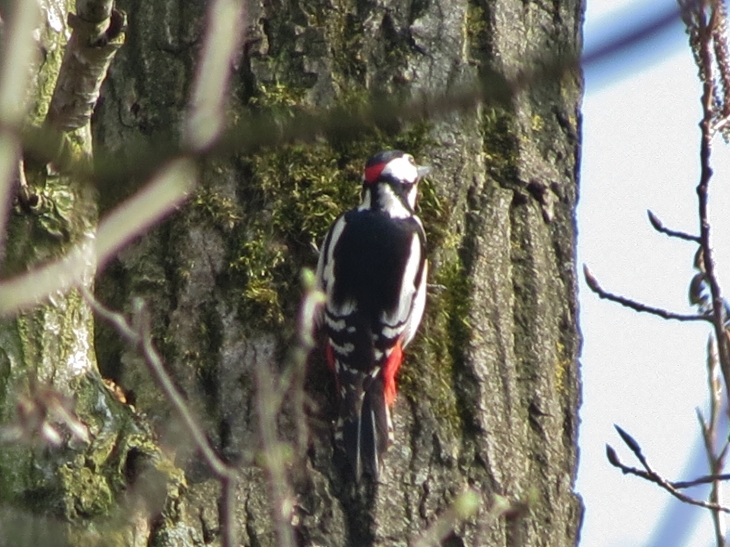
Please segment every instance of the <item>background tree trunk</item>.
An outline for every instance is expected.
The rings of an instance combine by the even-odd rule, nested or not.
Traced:
[[[93,315],[78,290],[58,291],[38,306],[0,320],[0,531],[0,546],[46,545],[135,544],[135,533],[144,529],[136,508],[132,490],[123,495],[130,475],[138,475],[162,488],[163,496],[149,497],[150,507],[159,513],[165,498],[165,486],[174,499],[185,477],[159,449],[147,424],[105,386],[98,372],[94,349]],[[62,173],[64,162],[73,161],[79,173],[92,162],[91,125],[81,122],[77,128],[66,127],[43,141],[47,149],[24,150],[21,178],[19,170],[8,197],[13,202],[3,243],[2,277],[9,278],[68,254],[77,244],[93,240],[98,216],[96,193],[86,178]],[[32,42],[34,62],[26,69],[31,80],[27,90],[28,111],[24,128],[54,125],[48,113],[71,29],[65,20],[71,3],[65,0],[50,0],[41,2]],[[3,34],[13,25],[16,9],[2,3]],[[92,286],[93,264],[90,260],[84,284]],[[27,184],[25,198],[20,188],[21,179]],[[69,101],[61,100],[56,106],[67,106]],[[132,525],[118,526],[127,519]],[[67,91],[79,89],[70,84]]]
[[[532,82],[505,107],[485,106],[410,126],[391,119],[331,142],[289,145],[204,160],[200,186],[185,207],[122,252],[106,269],[97,286],[97,296],[110,307],[129,311],[133,297],[144,297],[153,315],[154,336],[168,367],[216,447],[243,470],[235,511],[243,545],[280,545],[272,515],[285,510],[300,545],[406,545],[450,509],[458,494],[468,487],[479,494],[478,513],[457,526],[444,545],[575,545],[582,507],[573,490],[576,464],[579,386],[575,264],[575,210],[580,131],[581,75],[567,71],[563,77]],[[582,3],[578,0],[526,3],[520,0],[304,1],[247,2],[245,48],[237,64],[227,111],[232,123],[251,109],[286,119],[298,108],[344,106],[355,111],[374,97],[410,97],[469,84],[493,70],[509,78],[532,71],[547,50],[573,57],[580,51]],[[379,485],[356,489],[343,482],[332,461],[333,382],[319,354],[313,355],[304,372],[295,368],[289,355],[300,297],[299,270],[316,264],[315,248],[338,211],[356,204],[361,166],[369,155],[388,146],[404,149],[435,168],[423,191],[421,209],[429,240],[432,269],[426,318],[402,369],[394,417],[396,438]],[[204,7],[197,2],[126,0],[117,5],[129,15],[127,43],[114,61],[94,123],[95,146],[132,167],[141,153],[179,135],[204,31]],[[152,384],[138,354],[105,324],[97,324],[96,346],[101,373],[121,385],[136,409],[121,408],[139,428],[139,446],[106,471],[111,478],[110,500],[120,500],[120,489],[139,490],[150,478],[129,461],[131,453],[153,462],[158,484],[167,483],[166,499],[153,502],[155,518],[125,516],[119,544],[198,545],[218,541],[217,484],[188,444],[164,398]],[[293,370],[306,389],[303,401],[293,383],[278,416],[278,440],[287,444],[287,486],[272,498],[271,482],[261,463],[268,447],[261,443],[262,389]],[[144,182],[123,180],[99,188],[102,212],[132,193]],[[497,494],[512,504],[505,517],[491,518]],[[162,451],[150,447],[147,423],[157,432]],[[63,517],[94,524],[84,512]],[[186,471],[185,480],[167,458]],[[113,514],[106,504],[100,514]]]

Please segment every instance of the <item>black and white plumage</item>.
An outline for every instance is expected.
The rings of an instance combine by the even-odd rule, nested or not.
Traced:
[[[372,156],[366,163],[360,206],[338,216],[325,238],[320,253],[317,271],[318,284],[327,297],[322,322],[327,335],[327,359],[337,378],[339,414],[335,435],[336,442],[346,455],[356,480],[364,473],[378,477],[384,454],[394,439],[389,407],[393,404],[396,395],[395,376],[402,361],[402,351],[414,337],[424,311],[426,292],[427,262],[425,256],[425,235],[421,221],[415,214],[418,181],[431,169],[416,165],[412,156],[400,151],[385,151]]]

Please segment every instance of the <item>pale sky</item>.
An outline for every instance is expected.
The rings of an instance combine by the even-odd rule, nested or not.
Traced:
[[[696,244],[667,238],[652,229],[645,213],[650,208],[668,227],[694,233],[698,232],[696,187],[699,173],[700,84],[683,29],[679,23],[656,39],[586,73],[582,169],[579,208],[579,271],[585,262],[605,289],[656,306],[691,314],[687,296]],[[703,463],[695,408],[707,411],[705,351],[709,329],[705,324],[669,322],[599,299],[581,281],[580,318],[584,342],[581,361],[584,386],[580,440],[581,453],[577,488],[587,506],[580,547],[707,547],[714,544],[710,514],[704,509],[684,507],[657,486],[632,476],[626,476],[606,462],[605,443],[612,444],[625,464],[640,467],[613,429],[613,423],[620,425],[640,443],[649,462],[669,480],[684,480],[707,472],[705,466],[694,472],[688,467],[692,461]],[[614,33],[658,10],[663,13],[675,3],[669,0],[589,0],[585,31],[587,49]],[[720,139],[716,144],[710,203],[719,273],[730,280],[730,222],[724,219],[730,209],[730,152]]]

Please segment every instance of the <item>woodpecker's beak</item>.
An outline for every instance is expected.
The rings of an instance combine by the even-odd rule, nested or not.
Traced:
[[[431,166],[418,166],[417,168],[418,178],[419,180],[429,174],[432,170]]]

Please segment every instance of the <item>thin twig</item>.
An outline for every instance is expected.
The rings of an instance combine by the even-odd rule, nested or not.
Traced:
[[[280,441],[277,432],[277,416],[281,413],[286,395],[291,405],[297,432],[297,443],[300,451],[306,444],[304,381],[307,357],[315,344],[314,333],[317,314],[324,300],[324,294],[318,289],[314,273],[310,270],[304,269],[301,275],[304,294],[300,308],[297,340],[291,353],[290,366],[278,379],[274,379],[269,363],[257,363],[255,368],[257,385],[256,403],[259,434],[261,441],[263,467],[267,471],[271,500],[273,520],[279,547],[293,547],[295,543],[291,522],[294,499],[287,477],[287,454],[291,452],[290,446]]]
[[[263,147],[299,141],[311,141],[326,135],[335,138],[348,138],[387,120],[417,121],[426,119],[433,120],[460,110],[472,109],[480,103],[508,103],[515,94],[538,82],[547,82],[561,79],[565,73],[575,69],[580,64],[591,64],[634,44],[657,28],[670,23],[677,18],[673,15],[650,23],[636,34],[617,41],[618,47],[586,54],[581,61],[577,56],[552,54],[525,64],[538,69],[524,72],[513,82],[492,71],[479,83],[418,96],[405,105],[392,99],[373,100],[369,107],[350,111],[340,108],[312,112],[300,110],[285,120],[251,114],[217,140],[209,135],[200,141],[211,144],[205,151],[206,156],[217,157],[254,151]],[[21,277],[0,284],[0,313],[8,313],[33,304],[47,296],[74,284],[79,278],[77,257],[69,256],[49,266],[44,266]],[[169,162],[177,166],[183,150],[179,142],[170,141],[142,154],[137,153],[134,165],[121,171],[119,166],[126,163],[111,157],[103,158],[103,150],[95,153],[96,181],[112,182],[132,178],[144,180],[161,171],[160,165]],[[56,161],[57,147],[48,144],[58,142],[58,137],[51,135],[52,131],[33,128],[24,134],[23,147],[39,162]],[[122,228],[109,233],[100,230],[96,237],[111,236],[115,239],[109,242],[110,255],[97,251],[96,259],[101,262],[139,233],[138,222],[126,222]],[[189,188],[181,189],[158,207],[154,219],[145,219],[146,225],[158,219],[184,199]],[[0,135],[4,130],[11,136],[18,137],[20,125],[0,119]],[[70,164],[65,169],[82,179],[90,177],[85,163],[81,165]],[[128,203],[158,203],[135,196]],[[138,211],[138,206],[128,208],[126,203],[123,209]]]
[[[667,319],[682,321],[704,321],[708,322],[712,321],[712,317],[708,315],[702,315],[680,314],[672,312],[659,308],[652,307],[630,299],[610,293],[601,288],[596,279],[590,272],[588,268],[584,264],[584,274],[587,284],[591,290],[597,294],[600,298],[612,301],[635,310],[635,311],[647,313]]]
[[[561,81],[566,73],[595,64],[621,53],[676,21],[678,17],[676,10],[672,10],[600,48],[580,56],[551,53],[525,60],[526,69],[515,80],[509,81],[497,72],[489,72],[481,82],[463,86],[455,86],[446,91],[422,94],[405,104],[392,98],[372,100],[369,107],[349,111],[341,108],[313,111],[295,111],[285,120],[253,115],[245,117],[236,127],[229,128],[220,140],[212,142],[206,153],[215,157],[227,157],[231,154],[250,153],[267,146],[278,146],[293,142],[310,142],[324,135],[336,134],[342,138],[349,138],[384,121],[416,122],[426,119],[431,120],[473,108],[479,104],[506,104],[518,93],[539,84]],[[116,156],[103,156],[103,151],[96,151],[95,163],[98,167],[95,177],[96,181],[110,184],[131,179],[145,180],[162,163],[183,154],[179,139],[163,143],[157,142],[154,149],[135,152],[136,160],[133,165],[118,161]],[[49,156],[48,137],[43,133],[33,131],[24,135],[23,146],[39,161],[52,161]],[[13,126],[9,130],[19,131],[19,126]]]
[[[730,509],[714,503],[696,499],[681,492],[670,482],[653,470],[642,456],[642,463],[646,470],[638,469],[625,465],[619,460],[615,450],[608,443],[606,446],[606,456],[610,464],[619,469],[626,475],[633,475],[654,483],[658,485],[680,501],[715,511],[721,511],[724,513],[730,513]],[[639,445],[633,446],[627,442],[629,447],[636,455],[636,449]]]
[[[699,244],[701,242],[699,236],[692,235],[687,233],[673,230],[666,228],[661,221],[651,210],[647,210],[648,217],[653,228],[659,232],[671,237],[694,242]]]
[[[710,469],[710,476],[683,484],[711,483],[710,504],[717,547],[726,547],[724,514],[726,510],[721,509],[721,482],[724,476],[720,473],[723,468],[728,445],[727,441],[718,455],[716,451],[717,430],[722,399],[722,383],[718,377],[719,368],[728,394],[730,386],[730,347],[725,329],[726,318],[726,307],[716,275],[711,240],[711,229],[708,211],[709,186],[713,173],[710,163],[712,141],[717,131],[725,129],[730,111],[730,69],[726,33],[726,11],[723,1],[705,0],[693,4],[680,0],[682,18],[685,23],[702,84],[701,103],[702,107],[700,159],[701,166],[700,179],[696,189],[698,197],[698,213],[700,228],[700,244],[695,261],[695,267],[701,272],[693,278],[691,285],[691,300],[711,316],[716,346],[709,339],[707,364],[710,399],[710,418],[708,424],[698,409],[697,413]],[[704,294],[708,285],[711,296],[711,302]],[[718,87],[717,74],[720,80]]]
[[[278,440],[277,429],[277,417],[280,407],[277,394],[281,394],[282,390],[277,384],[271,371],[269,363],[257,363],[255,368],[257,385],[256,402],[259,432],[263,455],[262,464],[268,475],[269,488],[271,497],[272,515],[277,537],[277,545],[281,547],[291,547],[295,545],[293,532],[291,524],[291,515],[293,507],[293,498],[286,475],[287,455],[290,451],[288,446]]]
[[[3,53],[0,63],[0,135],[0,249],[4,248],[6,228],[8,217],[13,180],[22,152],[19,134],[12,129],[21,127],[27,104],[27,91],[30,87],[30,77],[35,71],[31,69],[37,50],[33,40],[34,30],[40,20],[40,13],[37,3],[18,1],[13,3],[12,17],[4,21],[1,46]]]
[[[197,170],[192,160],[182,158],[162,168],[157,176],[142,190],[104,217],[99,224],[95,238],[81,241],[67,255],[56,261],[41,266],[27,273],[0,283],[0,315],[8,314],[23,308],[35,305],[46,296],[82,283],[136,236],[146,231],[149,227],[174,210],[187,196],[194,186]]]
[[[216,476],[220,478],[231,476],[235,474],[235,470],[227,466],[218,456],[210,444],[205,434],[196,421],[182,396],[164,367],[162,360],[153,344],[150,329],[149,316],[141,305],[136,312],[141,314],[139,340],[137,344],[141,349],[150,370],[156,382],[181,418],[191,437],[196,447],[200,449],[204,459]]]
[[[720,286],[715,271],[715,263],[711,240],[711,228],[709,219],[708,202],[709,186],[713,173],[710,163],[712,140],[714,136],[713,120],[715,113],[714,99],[715,95],[715,82],[712,43],[712,30],[708,25],[707,19],[703,10],[699,8],[696,14],[700,44],[698,56],[703,82],[702,100],[703,116],[700,126],[701,130],[701,142],[700,153],[701,167],[700,180],[697,187],[701,248],[702,248],[703,266],[712,297],[712,309],[711,318],[714,330],[720,365],[726,388],[730,388],[730,347],[725,330],[725,307]]]
[[[722,462],[715,456],[716,427],[711,418],[709,425],[705,420],[698,409],[697,414],[700,425],[707,459],[711,474],[715,479],[711,481],[711,489],[709,502],[715,505],[721,505],[721,481],[717,478],[722,468]],[[718,510],[712,510],[711,513],[716,539],[716,546],[721,547],[725,545],[723,534],[724,526],[724,515]]]
[[[190,151],[202,151],[212,144],[219,136],[224,126],[224,104],[227,98],[228,84],[233,64],[241,43],[244,39],[244,33],[240,30],[246,28],[244,17],[244,2],[240,0],[213,0],[210,4],[207,16],[205,41],[191,95],[190,103],[183,134],[183,147]]]
[[[64,56],[50,103],[46,119],[46,123],[57,129],[69,132],[84,126],[89,123],[100,93],[101,86],[113,59],[125,40],[126,16],[124,12],[114,9],[112,2],[77,2],[77,12],[69,14],[68,23],[73,32],[66,46]]]
[[[149,320],[149,316],[145,311],[141,300],[135,303],[134,326],[127,321],[124,316],[103,306],[86,287],[80,286],[79,290],[89,305],[96,313],[115,327],[121,336],[140,351],[156,383],[179,416],[194,444],[213,473],[220,481],[222,490],[221,523],[222,545],[226,547],[238,547],[237,534],[234,513],[235,490],[238,478],[236,469],[229,466],[218,456],[164,367],[163,362],[152,341]]]
[[[724,449],[718,454],[716,449],[718,434],[719,421],[722,403],[722,384],[720,377],[715,340],[710,335],[707,346],[707,369],[708,387],[710,395],[710,421],[706,424],[699,410],[697,411],[703,437],[707,457],[711,475],[715,477],[711,484],[710,502],[721,505],[721,472],[724,466]],[[716,538],[716,543],[719,547],[725,545],[724,532],[726,527],[724,515],[717,511],[713,511],[712,515]]]
[[[725,474],[709,475],[686,481],[678,481],[669,483],[675,488],[682,489],[689,488],[705,484],[710,484],[714,482],[725,481],[730,480],[730,474]]]
[[[411,542],[412,547],[433,547],[440,546],[446,538],[458,524],[474,516],[478,510],[480,498],[477,492],[471,489],[467,489],[458,496],[447,510],[417,538]],[[514,508],[506,498],[495,494],[492,506],[488,513],[480,518],[480,523],[487,525],[508,513]]]

